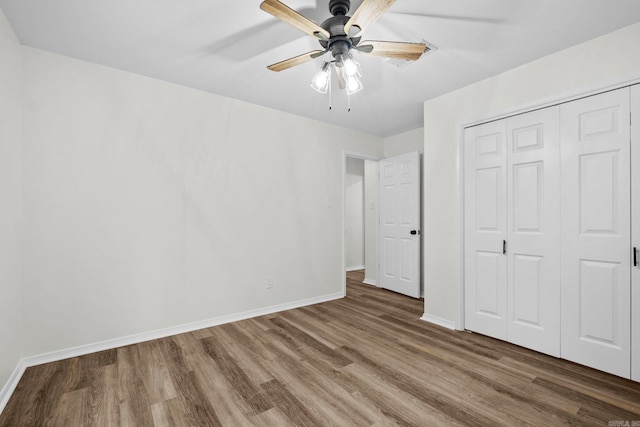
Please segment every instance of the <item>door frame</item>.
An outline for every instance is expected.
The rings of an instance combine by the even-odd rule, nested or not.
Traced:
[[[567,92],[552,96],[542,98],[506,109],[502,111],[479,118],[473,118],[467,121],[460,122],[457,126],[457,177],[458,199],[460,207],[458,221],[460,227],[458,251],[459,259],[458,304],[458,314],[455,320],[455,330],[464,330],[465,320],[464,313],[465,309],[464,296],[464,288],[465,278],[464,274],[465,258],[464,226],[465,216],[464,172],[465,168],[464,157],[464,132],[466,128],[497,120],[505,119],[509,117],[577,100],[583,98],[622,88],[640,83],[640,71],[618,78],[591,85],[576,91]]]
[[[342,194],[341,199],[341,225],[340,229],[341,249],[341,285],[342,297],[346,296],[346,238],[345,234],[346,220],[346,168],[347,158],[351,158],[379,162],[380,158],[381,157],[366,153],[342,150],[341,185],[341,190]],[[378,243],[376,240],[376,252],[379,253]]]
[[[633,265],[633,258],[635,254],[632,252],[631,269],[631,355],[631,380],[640,382],[640,273],[639,267]],[[631,215],[631,246],[632,250],[637,249],[640,241],[640,221],[634,219],[640,211],[640,198],[633,198],[634,190],[640,192],[640,149],[634,149],[634,138],[640,139],[640,123],[637,117],[632,119],[631,132],[631,192],[632,196]],[[634,113],[640,112],[640,85],[630,86],[630,111],[633,117]],[[638,169],[633,167],[638,165]]]

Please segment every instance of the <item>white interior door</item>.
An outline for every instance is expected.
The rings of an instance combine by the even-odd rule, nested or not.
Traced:
[[[465,181],[464,185],[465,223],[465,261],[464,265],[465,289],[465,328],[503,340],[507,340],[507,260],[505,254],[506,228],[506,120],[500,120],[465,129],[464,142]]]
[[[562,233],[562,326],[561,337],[562,357],[589,366],[624,377],[630,377],[630,260],[630,165],[629,88],[624,88],[561,105]]]
[[[631,109],[632,119],[631,136],[632,204],[632,243],[634,252],[632,254],[633,258],[632,273],[632,306],[631,321],[632,341],[631,358],[632,362],[631,371],[631,378],[636,381],[640,381],[640,85],[636,85],[631,87]]]
[[[559,107],[555,106],[512,117],[507,120],[507,220],[508,228],[506,253],[507,251],[508,340],[513,343],[558,357],[560,353],[560,208]]]
[[[381,160],[379,164],[380,180],[380,235],[379,283],[380,287],[404,294],[416,298],[420,298],[420,164],[418,151]]]

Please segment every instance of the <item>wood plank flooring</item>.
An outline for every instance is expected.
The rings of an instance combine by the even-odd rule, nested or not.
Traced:
[[[348,296],[343,299],[34,367],[28,368],[0,419],[0,426],[303,426],[397,426],[470,425],[476,426],[519,425],[635,425],[640,425],[640,384],[475,334],[450,331],[419,320],[424,302],[361,284],[362,272],[348,274]]]

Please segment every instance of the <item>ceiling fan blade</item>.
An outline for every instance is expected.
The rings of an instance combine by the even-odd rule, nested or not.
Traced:
[[[268,66],[267,68],[273,71],[279,72],[307,62],[311,60],[321,56],[328,51],[314,50],[288,59]]]
[[[364,0],[361,4],[346,24],[345,24],[344,29],[345,33],[352,37],[356,37],[377,20],[389,7],[395,3],[395,0]]]
[[[329,32],[318,25],[301,14],[277,0],[265,0],[260,4],[260,8],[266,12],[283,21],[308,34],[323,40],[327,40],[330,36]]]
[[[401,59],[413,61],[418,59],[429,49],[427,45],[423,43],[409,43],[401,42],[379,41],[362,41],[355,49],[363,53],[375,56],[390,58]]]

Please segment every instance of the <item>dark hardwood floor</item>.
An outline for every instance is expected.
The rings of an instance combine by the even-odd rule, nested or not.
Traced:
[[[475,334],[450,331],[419,320],[423,310],[423,302],[359,283],[363,276],[357,272],[349,275],[347,298],[30,368],[24,375],[0,419],[0,426],[151,426],[285,426],[289,425],[326,426],[543,425],[626,425],[640,425],[640,384]]]

